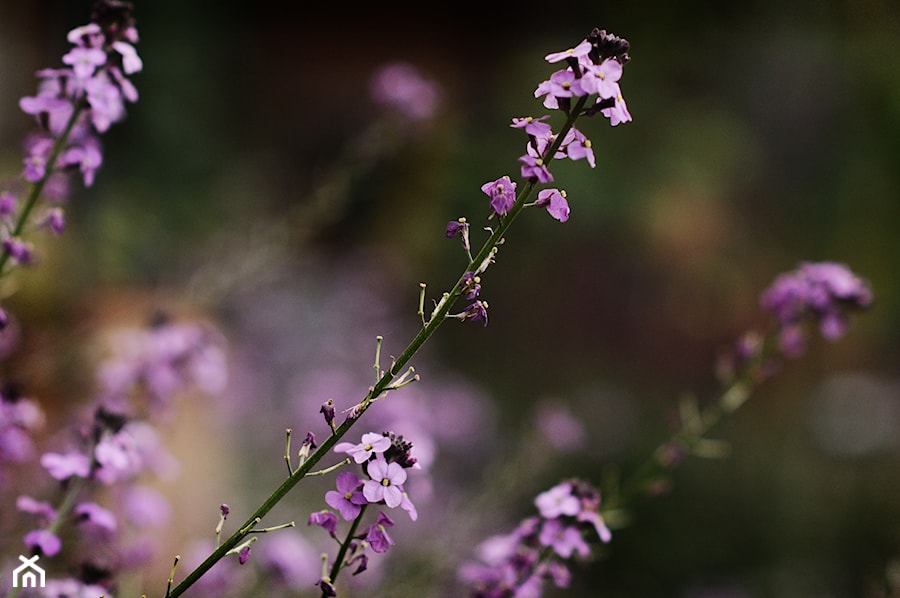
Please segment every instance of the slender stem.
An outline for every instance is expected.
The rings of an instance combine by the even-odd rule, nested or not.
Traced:
[[[17,222],[11,233],[11,237],[17,237],[23,232],[28,219],[40,196],[46,183],[54,172],[57,159],[64,148],[73,128],[86,104],[81,98],[73,103],[73,112],[62,133],[55,141],[48,159],[44,176],[38,181],[33,183]],[[9,258],[9,252],[3,252],[0,256],[0,277]]]
[[[351,525],[343,543],[342,543],[331,570],[329,576],[331,583],[334,584],[342,568],[344,559],[348,550],[350,544],[366,511],[368,504],[363,504],[361,508],[360,512]]]
[[[509,227],[525,206],[534,190],[536,181],[530,178],[520,190],[512,207],[476,254],[430,319],[378,380],[345,421],[334,429],[333,433],[287,478],[277,488],[250,516],[244,524],[215,550],[167,595],[171,598],[176,598],[182,594],[240,542],[242,538],[292,490],[349,430],[375,400],[390,389],[392,383],[412,358],[445,320],[450,309],[462,293],[466,273],[477,269],[500,243]],[[580,115],[589,96],[582,96],[569,112],[567,119],[552,145],[546,151],[543,160],[545,165],[549,165],[566,134]]]

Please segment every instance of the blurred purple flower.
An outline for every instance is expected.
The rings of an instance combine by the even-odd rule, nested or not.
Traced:
[[[38,529],[27,533],[24,538],[24,543],[32,549],[39,550],[42,555],[52,557],[60,552],[62,545],[60,538],[48,530]]]
[[[62,481],[74,476],[86,478],[90,475],[91,469],[91,461],[87,456],[81,453],[73,452],[64,454],[49,452],[42,455],[40,461],[41,465],[47,470],[53,478]]]
[[[370,91],[374,100],[381,104],[398,112],[403,116],[412,120],[426,120],[432,118],[437,111],[440,101],[440,92],[438,87],[434,82],[424,78],[414,66],[404,62],[395,62],[380,67],[373,75],[370,86]]]

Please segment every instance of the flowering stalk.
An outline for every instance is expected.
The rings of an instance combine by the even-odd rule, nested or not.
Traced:
[[[521,158],[523,177],[527,179],[512,201],[503,204],[503,210],[498,210],[492,197],[492,205],[500,221],[450,289],[444,293],[429,318],[425,319],[421,298],[419,311],[423,318],[423,326],[387,369],[381,373],[376,354],[376,382],[361,401],[349,410],[349,414],[340,425],[334,426],[334,405],[323,405],[322,412],[332,432],[262,503],[234,533],[220,544],[207,558],[166,594],[167,598],[176,598],[182,594],[240,542],[312,469],[344,436],[373,403],[404,383],[409,372],[401,374],[419,350],[448,318],[486,320],[486,303],[477,301],[464,313],[451,316],[450,311],[460,297],[472,289],[473,273],[481,274],[493,260],[511,224],[525,207],[538,204],[529,202],[538,184],[553,180],[546,167],[556,158],[567,156],[560,151],[565,143],[569,158],[588,157],[593,160],[590,144],[573,126],[579,117],[601,111],[615,124],[629,120],[617,83],[622,64],[627,61],[628,42],[595,29],[588,38],[578,46],[578,54],[547,55],[547,61],[552,63],[564,60],[570,65],[567,71],[585,79],[602,79],[607,74],[591,70],[610,63],[618,64],[618,70],[606,78],[607,86],[601,90],[585,90],[576,85],[577,94],[572,91],[572,85],[563,85],[536,95],[547,95],[544,106],[562,109],[567,118],[558,133],[550,136],[550,126],[535,120],[541,134],[536,135],[526,127],[530,140],[527,154]],[[593,97],[597,102],[586,110],[587,101]],[[582,153],[575,153],[572,148],[577,144],[582,148]],[[516,189],[514,184],[507,187],[507,192]],[[335,566],[339,568],[341,560],[337,559]]]
[[[568,587],[570,574],[565,561],[576,555],[586,558],[590,550],[584,538],[598,538],[605,543],[612,539],[604,520],[615,523],[622,510],[641,495],[656,495],[667,489],[666,476],[690,455],[716,457],[725,454],[725,443],[706,438],[707,433],[725,417],[741,407],[756,388],[777,370],[781,358],[797,358],[805,348],[808,327],[816,326],[827,340],[836,341],[846,332],[850,312],[871,306],[872,294],[868,284],[841,263],[803,263],[797,270],[780,275],[760,296],[762,307],[774,315],[774,324],[766,337],[751,331],[743,335],[719,365],[723,388],[717,400],[701,411],[693,400],[681,402],[681,424],[668,440],[659,445],[647,460],[622,482],[613,487],[600,507],[600,494],[583,481],[567,481],[539,495],[535,500],[540,516],[526,519],[510,535],[490,537],[478,548],[483,563],[468,563],[460,571],[461,577],[472,585],[472,598],[504,598],[520,595],[541,596],[544,580],[552,580],[557,587]],[[589,522],[596,532],[589,530]]]

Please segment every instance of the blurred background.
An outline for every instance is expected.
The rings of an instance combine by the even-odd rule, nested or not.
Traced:
[[[692,392],[702,404],[716,398],[715,356],[744,330],[765,325],[756,297],[777,275],[805,260],[842,261],[871,283],[877,302],[837,345],[818,339],[800,361],[790,363],[712,435],[732,445],[727,460],[690,460],[674,475],[670,494],[634,504],[630,521],[596,559],[576,568],[572,589],[559,596],[900,596],[900,234],[900,5],[889,0],[608,3],[571,2],[553,9],[467,3],[415,7],[226,3],[158,1],[135,4],[144,72],[133,78],[142,98],[104,138],[105,162],[92,189],[76,191],[69,205],[67,234],[42,244],[39,267],[17,273],[17,293],[7,301],[21,339],[4,357],[3,375],[21,382],[49,413],[44,447],[73,410],[92,399],[91,346],[105,329],[144,323],[155,308],[215,322],[227,337],[233,366],[226,398],[191,400],[173,420],[171,450],[185,470],[167,487],[177,498],[152,583],[165,578],[171,555],[213,528],[221,501],[247,512],[283,477],[283,428],[326,434],[317,407],[331,396],[342,409],[358,401],[370,383],[375,334],[385,335],[385,355],[398,354],[416,331],[418,282],[426,281],[431,299],[455,281],[466,261],[457,241],[443,238],[445,222],[466,215],[476,243],[489,206],[479,186],[504,174],[517,178],[524,136],[508,126],[511,117],[546,114],[532,90],[553,71],[543,55],[576,45],[595,25],[630,40],[632,58],[620,83],[634,121],[614,128],[598,117],[578,126],[592,141],[598,164],[559,162],[552,170],[571,201],[571,220],[563,225],[534,209],[520,216],[483,284],[491,325],[447,323],[414,363],[424,379],[372,409],[371,428],[397,425],[434,462],[409,494],[421,497],[419,522],[397,514],[397,550],[352,583],[363,595],[456,596],[455,571],[487,534],[505,532],[533,511],[532,497],[568,475],[600,482],[611,470],[632,471],[672,430],[678,398]],[[0,4],[0,176],[14,176],[21,166],[21,140],[34,123],[17,110],[18,97],[34,93],[36,69],[61,65],[68,30],[88,21],[89,1],[38,1]],[[369,94],[375,69],[394,61],[410,62],[441,89],[434,117],[407,121],[385,111]],[[272,515],[304,522],[332,481],[325,480]],[[301,526],[315,581],[322,531]],[[245,570],[227,586],[234,596],[264,592]]]

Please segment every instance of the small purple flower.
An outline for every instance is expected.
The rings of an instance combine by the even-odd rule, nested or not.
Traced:
[[[553,519],[562,516],[576,516],[581,510],[581,503],[579,499],[572,494],[572,485],[566,481],[546,491],[539,494],[535,499],[535,504],[543,518],[548,519]]]
[[[54,534],[47,530],[41,529],[34,530],[26,534],[24,538],[24,543],[34,550],[38,550],[44,556],[52,557],[60,552],[62,544],[60,539]]]
[[[481,189],[485,194],[489,196],[492,209],[499,215],[503,216],[511,209],[515,202],[516,196],[516,183],[512,182],[508,176],[504,176],[494,181],[483,184]]]
[[[615,126],[622,123],[632,121],[632,116],[628,110],[624,99],[620,92],[615,98],[613,106],[601,109],[602,114],[610,119],[611,126]],[[598,103],[602,101],[598,99]]]
[[[565,148],[567,157],[574,161],[582,158],[586,159],[591,168],[595,167],[596,163],[591,141],[579,131],[576,128],[572,127],[567,134],[561,145]]]
[[[328,491],[325,495],[325,500],[328,505],[340,512],[341,516],[347,521],[351,521],[360,515],[361,506],[368,502],[359,489],[361,484],[359,478],[351,472],[343,472],[337,476],[336,483],[337,491]]]
[[[553,188],[541,190],[538,195],[538,199],[534,202],[536,206],[546,206],[548,213],[554,218],[561,222],[565,222],[569,219],[570,209],[567,200],[566,191]]]
[[[338,519],[336,514],[326,509],[317,512],[311,513],[308,520],[308,525],[317,525],[328,531],[334,538],[336,535]]]
[[[575,76],[573,71],[567,69],[555,72],[551,75],[548,93],[557,98],[569,98],[575,96],[582,96],[586,94],[581,85],[581,80]]]
[[[8,191],[0,192],[0,217],[7,217],[13,215],[16,210],[18,201],[16,195]]]
[[[372,78],[370,90],[373,98],[378,102],[385,106],[395,110],[407,118],[418,121],[430,119],[437,112],[440,102],[440,89],[435,83],[423,77],[415,67],[406,63],[398,62],[385,65],[377,70]]]
[[[326,402],[321,405],[320,410],[326,422],[333,432],[335,429],[334,421],[335,417],[335,412],[334,403],[333,399],[329,398]]]
[[[458,317],[463,321],[469,320],[474,321],[483,321],[486,327],[488,324],[488,316],[487,312],[488,304],[486,301],[476,300],[466,307],[466,308]]]
[[[865,308],[871,305],[872,293],[867,283],[842,264],[830,262],[816,263],[804,263],[794,271],[779,275],[770,287],[761,293],[760,300],[762,307],[774,315],[779,325],[779,347],[786,357],[797,357],[805,351],[806,335],[801,323],[809,315],[819,326],[820,332],[827,340],[836,340],[845,334],[849,309]]]
[[[13,237],[4,240],[2,244],[4,250],[16,263],[23,264],[28,264],[32,262],[33,256],[31,245],[17,237]]]
[[[27,513],[38,515],[44,522],[50,522],[56,518],[56,511],[49,502],[43,501],[39,501],[29,496],[24,495],[18,497],[16,503],[16,508],[20,511]]]
[[[248,544],[241,549],[239,553],[239,563],[243,566],[249,559],[251,551],[251,546]]]
[[[622,74],[622,65],[616,59],[608,59],[599,65],[590,65],[586,66],[581,83],[582,87],[587,93],[594,94],[598,94],[601,99],[614,98],[620,95],[620,91],[618,82]]]
[[[368,464],[367,472],[371,479],[364,482],[363,487],[363,494],[369,503],[376,503],[383,500],[388,507],[393,508],[399,506],[403,499],[402,484],[407,480],[407,473],[399,463],[389,463],[380,456]]]
[[[549,114],[538,118],[529,116],[520,118],[513,118],[511,128],[524,128],[526,133],[537,138],[541,137],[546,138],[552,136],[552,130],[550,125],[544,121],[550,118]]]
[[[117,530],[117,523],[114,514],[110,511],[92,502],[78,504],[75,509],[75,513],[78,517],[79,521],[85,522],[89,522],[100,528],[111,532]]]
[[[65,230],[65,218],[63,210],[57,207],[47,211],[41,224],[51,230],[54,234],[59,235]]]
[[[380,455],[389,449],[391,445],[390,438],[378,433],[364,433],[360,443],[355,445],[351,443],[342,442],[335,445],[334,451],[346,453],[352,457],[356,463],[360,464],[365,462],[370,459],[373,455]]]
[[[559,519],[553,519],[543,522],[539,536],[539,541],[542,545],[550,547],[562,558],[570,558],[576,551],[580,556],[585,557],[590,553],[589,547],[583,538],[581,533],[577,527],[565,524]]]
[[[463,289],[464,295],[468,300],[472,301],[480,294],[481,288],[481,278],[471,271],[466,271],[463,276]]]
[[[583,40],[581,43],[574,47],[561,52],[552,53],[545,56],[545,60],[550,63],[555,63],[572,58],[580,58],[588,55],[592,48],[592,44],[587,40]]]
[[[91,469],[91,463],[89,458],[84,454],[73,452],[68,453],[64,455],[58,453],[48,452],[43,455],[40,460],[41,464],[50,474],[54,478],[61,481],[73,476],[85,478],[89,476]]]
[[[390,547],[396,544],[387,532],[387,528],[393,526],[394,522],[384,512],[379,512],[376,522],[369,526],[365,538],[367,542],[374,552],[379,553],[387,552]]]
[[[62,57],[62,62],[72,67],[75,76],[79,79],[87,79],[93,75],[97,68],[105,64],[107,59],[106,53],[101,48],[83,47],[75,47]]]
[[[525,178],[533,178],[542,183],[553,182],[553,177],[545,165],[542,158],[527,154],[520,157],[518,161],[522,164],[521,169],[521,175]]]
[[[470,244],[469,231],[470,226],[464,217],[457,220],[448,222],[445,233],[446,238],[451,238],[459,234],[464,249],[468,252],[471,248]]]

